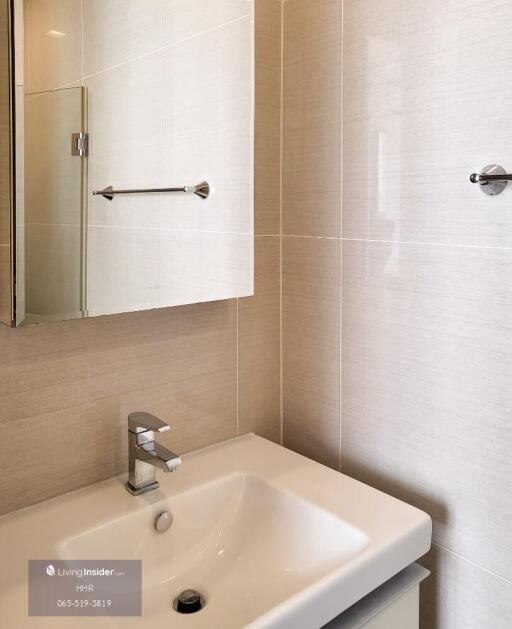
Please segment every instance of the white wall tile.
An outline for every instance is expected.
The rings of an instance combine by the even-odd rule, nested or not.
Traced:
[[[409,4],[394,0],[383,5],[378,0],[346,1],[344,15],[344,185],[343,233],[344,237],[493,246],[512,246],[511,190],[494,199],[484,196],[469,180],[470,174],[493,162],[512,170],[509,147],[512,140],[512,131],[508,122],[512,99],[512,90],[508,86],[512,48],[508,24],[512,16],[512,4],[494,0],[483,5],[475,0],[446,2],[415,3],[413,12]],[[491,13],[493,18],[487,29],[481,28]],[[491,56],[493,72],[488,71]]]
[[[87,76],[136,58],[161,47],[161,0],[83,0],[84,48],[84,75]]]
[[[205,202],[177,195],[165,195],[163,221],[165,228],[181,228],[248,233],[253,231],[253,188],[252,184],[253,156],[252,124],[253,73],[252,66],[253,32],[252,18],[246,18],[164,50],[163,71],[164,133],[163,137],[164,155],[163,171],[166,185],[193,185],[205,179],[215,188],[212,197]]]
[[[90,144],[88,195],[90,225],[154,227],[161,226],[161,198],[159,194],[116,197],[111,203],[100,196],[93,197],[91,192],[111,185],[118,188],[134,188],[161,187],[161,54],[157,52],[86,79],[85,83],[88,93]]]
[[[159,307],[161,303],[161,233],[159,229],[124,228],[114,227],[93,227],[88,228],[88,280],[87,303],[90,316],[149,309]]]
[[[343,242],[342,468],[425,509],[434,517],[434,539],[450,549],[512,581],[512,543],[509,533],[512,516],[512,495],[510,491],[512,435],[510,416],[512,408],[512,336],[510,332],[512,250],[354,242]]]
[[[510,629],[512,616],[512,584],[505,581],[488,572],[441,548],[434,546],[429,556],[421,561],[433,573],[421,586],[421,629],[492,629]]]
[[[168,45],[188,37],[195,36],[204,31],[221,25],[232,20],[245,16],[250,15],[253,7],[253,0],[193,0],[163,0],[163,45]]]
[[[253,294],[253,237],[245,235],[171,230],[163,230],[163,267],[162,271],[163,283],[163,305],[168,306],[225,299],[237,296],[247,296]]]
[[[26,13],[25,35],[27,39],[25,66],[25,89],[29,92],[33,92],[53,89],[81,79],[82,60],[81,0],[27,0]]]

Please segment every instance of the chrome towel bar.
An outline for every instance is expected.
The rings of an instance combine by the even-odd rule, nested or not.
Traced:
[[[206,199],[209,197],[211,190],[210,186],[206,180],[194,186],[186,186],[178,188],[160,188],[138,189],[129,189],[115,190],[111,185],[102,190],[92,191],[93,196],[102,196],[110,201],[112,201],[115,195],[126,194],[159,193],[167,192],[176,193],[183,193],[194,194],[202,199]]]
[[[507,186],[509,181],[512,181],[512,174],[508,174],[504,168],[498,165],[493,164],[483,168],[481,173],[474,173],[470,176],[470,180],[472,183],[479,184],[481,191],[488,195],[493,196],[501,194]]]

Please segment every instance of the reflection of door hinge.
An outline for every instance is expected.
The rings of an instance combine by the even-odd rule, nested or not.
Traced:
[[[71,153],[72,156],[76,156],[85,157],[89,155],[89,134],[87,133],[81,132],[72,134]]]

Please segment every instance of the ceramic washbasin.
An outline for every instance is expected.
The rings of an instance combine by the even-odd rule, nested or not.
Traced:
[[[253,628],[312,629],[323,625],[428,551],[431,539],[431,520],[426,514],[367,486],[251,434],[186,455],[177,474],[159,475],[161,488],[138,497],[131,496],[123,487],[124,478],[113,479],[0,518],[0,553],[12,571],[0,574],[0,615],[6,627],[48,629],[91,628],[217,629]],[[142,559],[143,617],[99,618],[28,618],[27,613],[27,559]],[[203,592],[207,604],[199,613],[183,616],[174,611],[172,603],[177,594],[188,587]],[[152,526],[156,516],[167,509],[174,519],[168,532],[158,534]]]

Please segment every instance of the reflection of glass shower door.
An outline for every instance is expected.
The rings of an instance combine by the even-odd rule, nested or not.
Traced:
[[[25,301],[26,323],[80,317],[84,315],[86,309],[85,280],[85,270],[86,234],[84,180],[86,173],[86,157],[72,154],[72,138],[74,134],[85,132],[85,88],[78,87],[25,95],[25,266]]]

